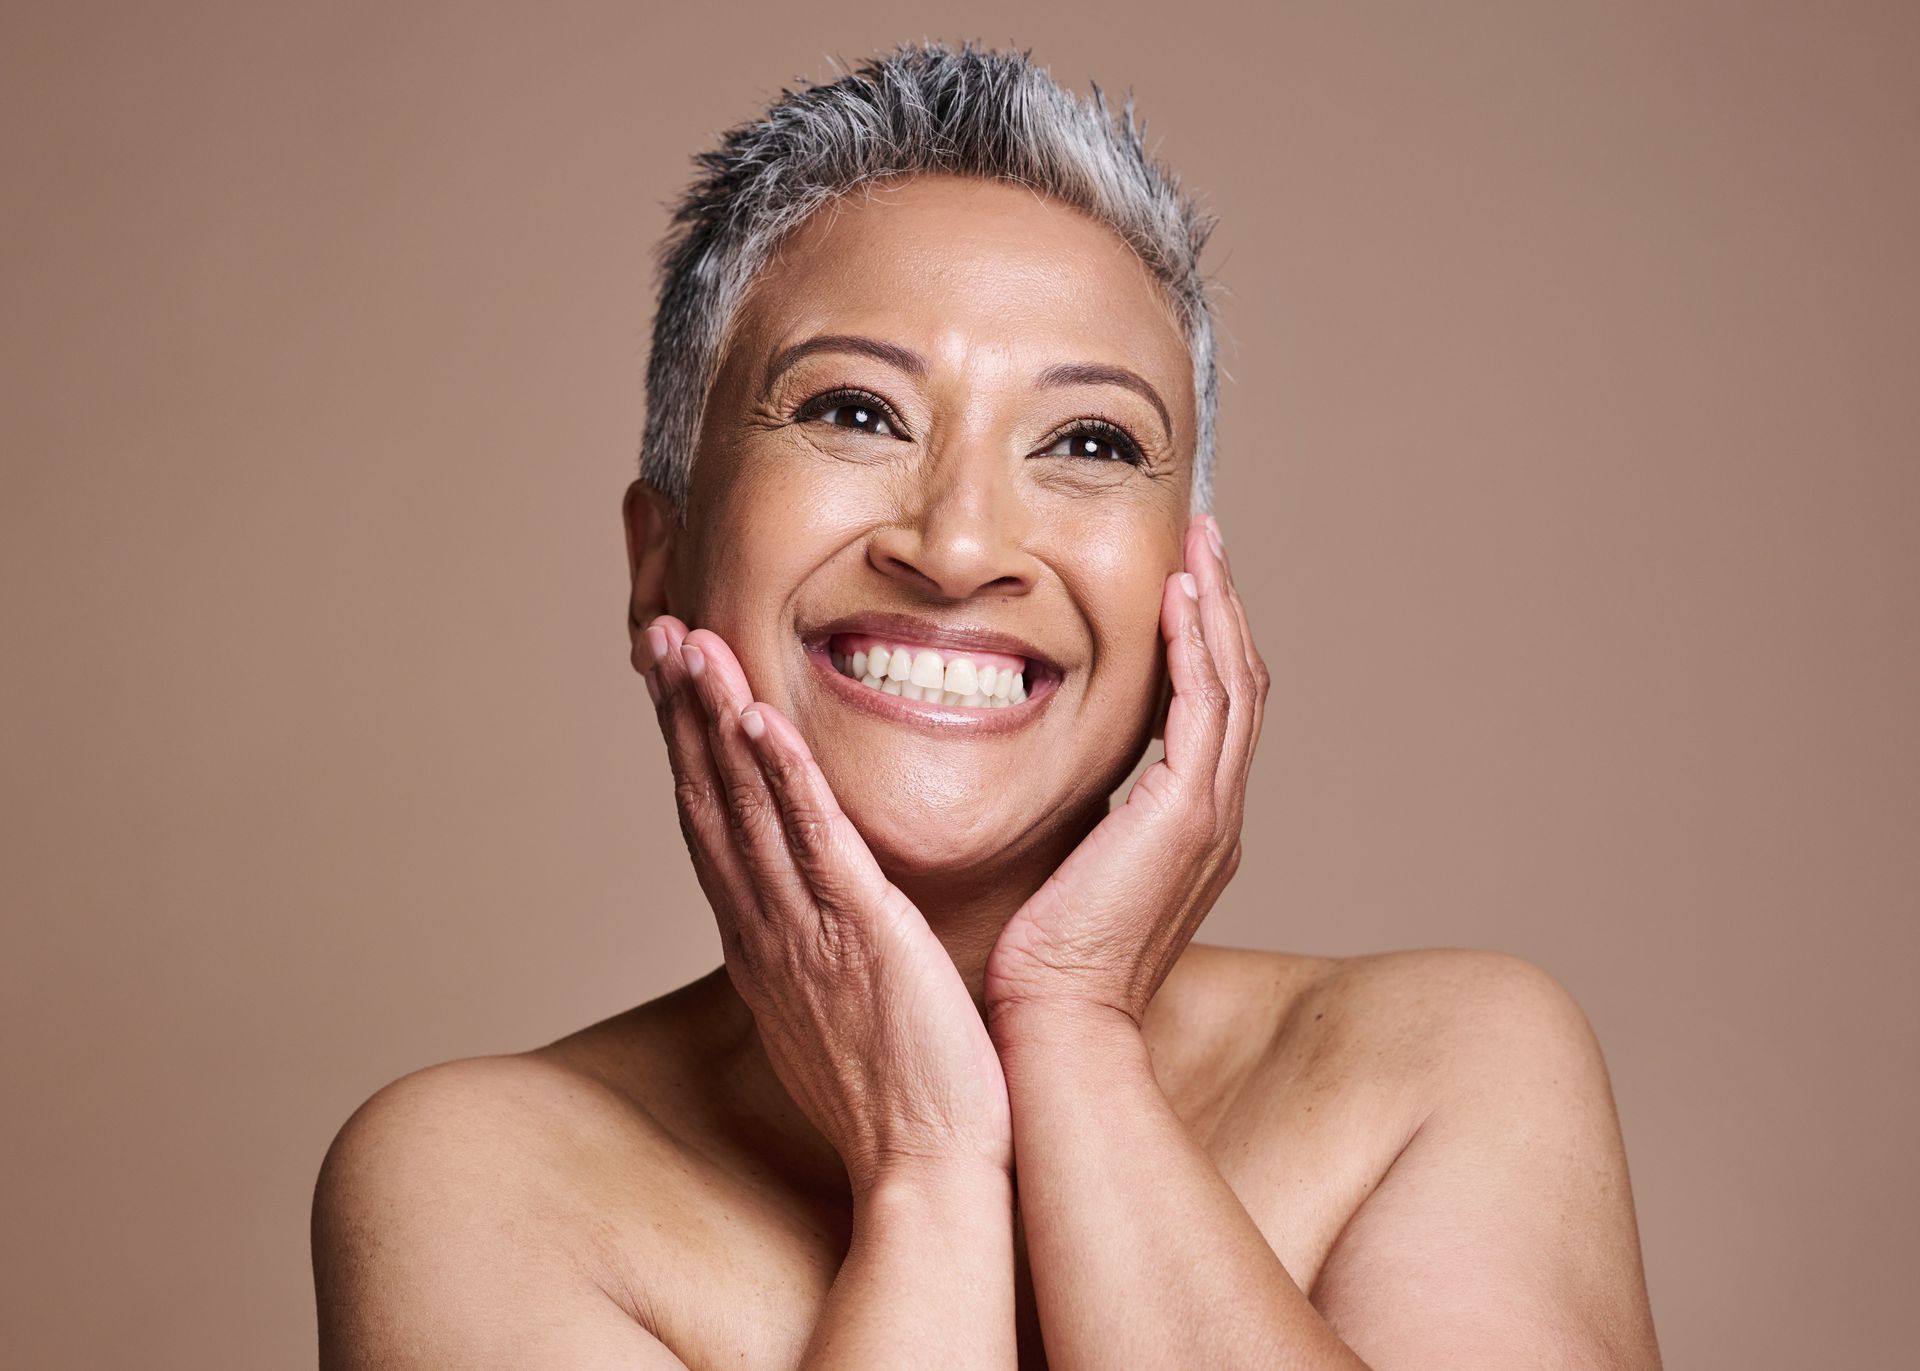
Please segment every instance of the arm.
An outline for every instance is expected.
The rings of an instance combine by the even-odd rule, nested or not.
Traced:
[[[1180,1123],[1155,1080],[1140,1029],[1147,1005],[1238,866],[1245,784],[1270,682],[1227,570],[1217,524],[1203,516],[1186,530],[1183,571],[1163,585],[1160,620],[1172,693],[1164,725],[1165,753],[1008,923],[989,956],[985,984],[989,1023],[1008,1083],[1025,1233],[1049,1359],[1056,1368],[1090,1368],[1124,1361],[1138,1367],[1363,1367],[1312,1308],[1219,1173]]]
[[[730,977],[751,1009],[770,1062],[796,1104],[834,1145],[846,1167],[855,1209],[852,1240],[803,1361],[808,1371],[879,1366],[1010,1368],[1015,1364],[1011,1121],[1000,1063],[984,1024],[954,964],[918,910],[886,878],[828,787],[797,728],[773,706],[754,701],[744,672],[723,639],[663,615],[645,631],[648,684],[669,741],[683,828],[720,928]]]
[[[593,1214],[608,1153],[627,1150],[628,1107],[592,1081],[525,1057],[463,1059],[411,1073],[379,1090],[340,1130],[321,1168],[311,1210],[320,1371],[682,1371],[645,1282],[648,1268],[679,1255],[628,1252],[609,1262]],[[877,1366],[1013,1367],[1011,1182],[1003,1169],[944,1167],[893,1168],[856,1201],[853,1241],[799,1367],[804,1371],[864,1371]],[[640,1191],[656,1182],[643,1168],[626,1182]]]
[[[1124,1015],[1088,1011],[1002,1015],[995,1024],[1012,1103],[1021,1215],[1050,1365],[1058,1371],[1126,1364],[1129,1368],[1365,1368],[1298,1288],[1230,1187],[1175,1114],[1156,1081],[1138,1027]]]
[[[1376,1022],[1404,1015],[1407,1004],[1433,1006],[1365,1051],[1422,1063],[1434,1105],[1408,1144],[1340,1234],[1315,1280],[1310,1303],[1159,1092],[1137,1030],[1116,1015],[1003,1017],[998,1028],[1013,1107],[1024,1227],[1050,1354],[1056,1367],[1097,1366],[1125,1347],[1129,1366],[1354,1367],[1456,1371],[1549,1366],[1575,1371],[1659,1371],[1661,1364],[1644,1278],[1625,1152],[1604,1060],[1587,1017],[1561,984],[1536,965],[1504,954],[1452,949],[1388,957],[1367,989]]]
[[[1010,1368],[1015,1364],[1010,1122],[998,1057],[957,970],[919,913],[886,880],[835,801],[793,725],[769,705],[752,707],[743,674],[722,640],[664,617],[646,633],[648,684],[669,743],[684,831],[720,928],[728,964],[783,1086],[844,1159],[854,1199],[853,1239],[800,1365],[808,1371],[883,1366]],[[599,1092],[540,1063],[464,1061],[418,1073],[380,1091],[344,1127],[323,1167],[312,1212],[315,1273],[325,1370],[454,1368],[678,1368],[646,1271],[691,1258],[670,1248],[607,1260],[597,1246],[596,1185],[572,1181],[606,1165],[589,1108]],[[666,1183],[633,1174],[630,1190]]]
[[[960,1169],[943,1166],[900,1169],[855,1199],[852,1241],[801,1364],[806,1371],[894,1366],[974,1368],[1014,1367],[1014,1329],[1012,1180],[999,1168]]]
[[[311,1231],[320,1371],[684,1371],[683,1363],[642,1323],[617,1276],[565,1216],[588,1213],[595,1197],[580,1181],[597,1170],[608,1136],[627,1127],[621,1106],[588,1080],[525,1057],[468,1058],[416,1071],[385,1086],[358,1108],[333,1141],[319,1173],[312,1204]]]
[[[1315,1280],[1314,1301],[1340,1335],[1377,1367],[1466,1368],[1551,1366],[1576,1371],[1659,1371],[1661,1364],[1645,1281],[1623,1139],[1600,1046],[1580,1005],[1550,973],[1518,957],[1475,950],[1447,949],[1395,955],[1382,962],[1380,1018],[1413,1003],[1442,1007],[1398,1031],[1434,1068],[1432,1111],[1342,1232]]]
[[[1436,1106],[1339,1240],[1315,1289],[1325,1320],[1290,1277],[1223,1178],[1180,1123],[1157,1086],[1139,1029],[1147,1004],[1238,864],[1245,780],[1269,685],[1211,519],[1200,519],[1186,536],[1184,592],[1163,592],[1162,626],[1173,693],[1165,727],[1166,752],[1004,929],[987,964],[987,1011],[1011,1100],[1024,1229],[1049,1357],[1055,1367],[1140,1366],[1407,1368],[1555,1366],[1657,1368],[1618,1131],[1598,1051],[1577,1007],[1547,976],[1515,958],[1489,958],[1498,974],[1401,992],[1407,1003],[1460,1007],[1415,1028],[1424,1059],[1454,1064],[1428,1087]]]

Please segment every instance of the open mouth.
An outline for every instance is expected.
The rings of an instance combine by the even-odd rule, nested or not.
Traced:
[[[954,707],[983,709],[1006,708],[1028,699],[1027,679],[1032,667],[1027,658],[996,652],[945,650],[864,634],[836,633],[827,640],[828,656],[837,672],[879,693]]]
[[[1065,676],[1062,668],[1027,640],[994,626],[938,621],[918,615],[874,610],[852,614],[800,633],[803,649],[829,681],[839,678],[832,691],[857,708],[901,722],[999,733],[1022,728],[1038,719]]]

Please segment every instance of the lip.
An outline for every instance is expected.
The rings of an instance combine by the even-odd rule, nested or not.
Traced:
[[[1041,679],[1027,682],[1031,692],[1036,684],[1056,684],[1063,674],[1060,665],[1031,643],[1012,634],[971,625],[945,625],[909,614],[873,611],[846,616],[803,633],[802,641],[809,654],[826,654],[828,640],[837,633],[862,634],[904,641],[915,646],[964,652],[970,649],[1023,657],[1040,671],[1031,673]]]
[[[834,667],[827,651],[827,634],[805,644],[805,654],[826,681],[826,689],[853,706],[892,722],[976,735],[997,735],[1017,731],[1036,722],[1053,698],[1060,678],[1054,671],[1042,676],[1038,687],[1023,702],[1000,708],[969,708],[946,706],[884,693],[856,682]],[[982,650],[1012,651],[1003,638],[990,649],[986,644],[974,644]],[[865,627],[845,627],[832,632],[869,632]]]

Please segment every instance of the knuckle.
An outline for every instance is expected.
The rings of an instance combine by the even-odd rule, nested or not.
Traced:
[[[662,670],[659,677],[661,685],[660,699],[655,704],[656,711],[663,721],[676,724],[694,708],[684,680],[671,677]]]
[[[859,893],[854,883],[843,873],[836,870],[824,869],[813,874],[812,885],[815,902],[821,914],[820,925],[823,937],[835,952],[843,957],[855,939],[859,921],[857,917],[861,907]]]
[[[1208,716],[1224,715],[1229,705],[1229,692],[1217,676],[1208,676],[1196,683],[1191,692],[1192,703]]]
[[[727,783],[728,799],[728,812],[736,828],[746,829],[764,826],[774,808],[774,801],[757,775],[729,779]]]
[[[784,796],[791,796],[798,791],[803,775],[801,762],[783,749],[775,749],[764,763],[768,770],[770,783]]]
[[[811,866],[819,866],[832,852],[832,829],[829,817],[812,804],[801,802],[788,805],[783,812],[783,821],[786,835],[796,860]]]
[[[683,825],[690,821],[697,822],[712,811],[714,800],[712,790],[703,777],[680,773],[675,776],[674,787],[676,806],[681,814]]]

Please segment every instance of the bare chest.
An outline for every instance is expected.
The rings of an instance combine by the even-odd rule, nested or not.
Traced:
[[[613,1213],[617,1240],[604,1249],[617,1267],[614,1280],[635,1295],[636,1314],[693,1370],[797,1367],[847,1249],[852,1217],[842,1209],[810,1202],[686,1150],[649,1163],[656,1176],[644,1202]],[[1309,1293],[1337,1237],[1395,1159],[1412,1127],[1406,1102],[1325,1060],[1302,1056],[1300,1065],[1242,1085],[1227,1099],[1205,1089],[1168,1089],[1175,1108],[1238,1196],[1293,1279]],[[1016,1290],[1022,1369],[1045,1367],[1024,1249],[1017,1232]]]

